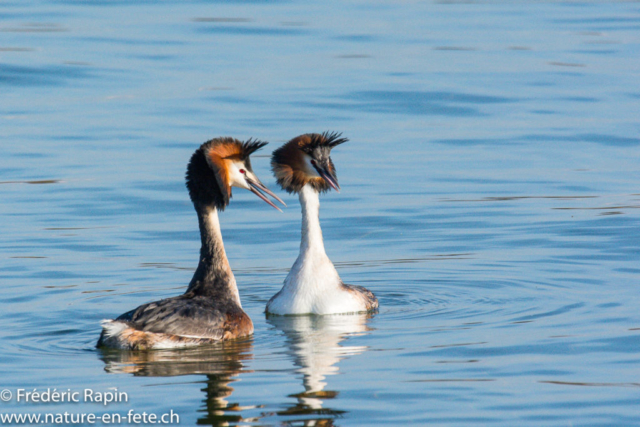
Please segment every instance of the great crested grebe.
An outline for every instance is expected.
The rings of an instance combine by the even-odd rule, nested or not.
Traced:
[[[201,145],[191,157],[186,174],[186,185],[197,213],[201,238],[199,264],[184,295],[145,304],[112,320],[104,320],[102,324],[103,330],[96,346],[133,350],[183,347],[242,337],[253,333],[253,322],[242,309],[235,278],[228,262],[223,243],[217,211],[225,209],[232,195],[231,186],[248,189],[270,205],[279,210],[276,205],[264,196],[263,192],[284,203],[261,183],[252,170],[249,156],[267,143],[249,140],[244,143],[232,138],[225,137],[213,139]]]
[[[266,309],[266,313],[282,315],[303,314],[330,314],[364,312],[378,309],[378,302],[373,293],[363,287],[343,284],[334,266],[326,254],[319,219],[319,193],[327,191],[331,188],[339,191],[334,165],[330,157],[331,149],[347,141],[341,134],[326,132],[322,134],[307,134],[296,137],[273,152],[271,166],[278,183],[288,193],[298,193],[302,209],[302,235],[299,255],[284,282],[282,289],[269,300]]]

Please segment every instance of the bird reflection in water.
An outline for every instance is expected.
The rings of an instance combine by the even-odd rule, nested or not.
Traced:
[[[252,339],[240,339],[192,348],[175,350],[137,351],[126,351],[107,349],[100,350],[102,359],[105,364],[105,370],[110,373],[132,374],[136,376],[164,377],[190,375],[207,375],[202,390],[205,394],[204,407],[198,411],[205,413],[197,421],[198,425],[208,425],[217,426],[234,425],[238,423],[256,421],[256,419],[244,419],[241,413],[244,410],[254,409],[258,406],[244,407],[236,403],[229,403],[226,399],[230,397],[234,390],[229,384],[235,381],[235,377],[243,371],[243,361],[247,361],[253,357]]]
[[[296,372],[302,374],[304,391],[290,396],[297,399],[297,403],[282,411],[276,413],[280,416],[287,416],[288,420],[282,425],[327,426],[334,426],[334,419],[342,416],[346,411],[329,409],[327,401],[338,397],[339,391],[325,390],[327,376],[339,373],[337,363],[344,358],[362,353],[369,348],[365,346],[347,346],[339,344],[350,336],[364,335],[369,329],[367,323],[372,314],[364,313],[360,314],[315,316],[267,316],[267,323],[284,332],[291,357],[295,365],[299,367]]]

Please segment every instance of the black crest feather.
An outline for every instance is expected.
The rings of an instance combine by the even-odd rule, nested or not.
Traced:
[[[307,134],[310,138],[310,142],[303,147],[300,148],[307,153],[310,154],[315,150],[319,148],[327,148],[330,150],[338,145],[339,145],[348,141],[348,138],[342,137],[342,133],[326,131],[321,134]]]
[[[242,158],[245,159],[249,157],[253,153],[268,144],[268,142],[263,141],[251,138],[246,141],[247,142],[242,143]]]

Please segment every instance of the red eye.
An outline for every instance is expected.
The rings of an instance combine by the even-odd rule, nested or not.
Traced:
[[[244,169],[240,169],[239,172],[242,174],[246,174],[246,171]]]
[[[316,165],[316,161],[313,159],[309,162],[314,166]]]

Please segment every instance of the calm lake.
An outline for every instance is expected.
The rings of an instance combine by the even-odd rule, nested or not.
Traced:
[[[11,0],[0,4],[0,392],[0,413],[147,414],[178,414],[180,425],[311,426],[394,425],[640,426],[640,2],[366,1],[149,1]],[[95,350],[101,322],[144,303],[183,293],[195,269],[200,245],[196,216],[184,185],[184,170],[193,151],[205,140],[226,135],[244,140],[253,137],[272,142],[252,158],[254,172],[289,205],[281,214],[245,190],[235,189],[230,206],[220,217],[227,253],[255,331],[252,338],[182,351],[123,352]],[[264,309],[298,255],[300,235],[299,199],[278,189],[269,167],[270,152],[296,135],[327,130],[343,132],[350,140],[332,153],[342,191],[322,195],[320,213],[327,252],[346,283],[365,286],[378,296],[381,310],[373,316],[265,317]],[[19,392],[80,392],[80,402],[24,402]],[[125,393],[128,401],[84,402],[86,389],[98,393]]]

